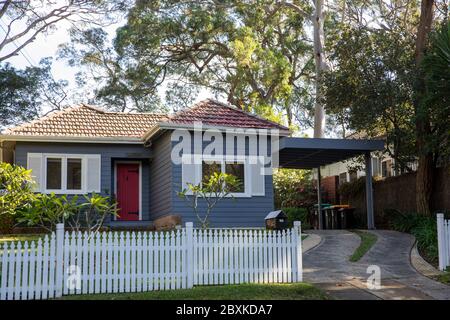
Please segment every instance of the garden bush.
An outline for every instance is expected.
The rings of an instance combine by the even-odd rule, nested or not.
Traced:
[[[310,229],[311,227],[309,220],[309,214],[306,208],[298,207],[288,207],[282,209],[284,213],[288,216],[288,222],[290,227],[292,227],[294,221],[301,221],[302,225],[302,230],[306,229]]]
[[[57,223],[64,223],[69,227],[76,231],[83,229],[89,232],[95,232],[101,229],[105,220],[108,215],[113,216],[117,215],[118,210],[115,200],[108,197],[93,193],[89,195],[84,195],[82,199],[77,196],[69,196],[65,195],[59,196],[53,193],[49,194],[36,194],[35,199],[20,211],[18,221],[29,226],[38,226],[50,231],[54,231]]]
[[[311,171],[307,170],[289,169],[279,169],[274,172],[273,178],[274,190],[275,206],[276,208],[289,207],[307,207],[312,205],[317,202],[317,196],[312,184]]]
[[[438,262],[438,245],[436,216],[426,216],[415,213],[404,213],[397,210],[385,210],[385,213],[388,217],[391,228],[397,231],[409,233],[413,234],[416,238],[419,251],[426,260],[436,266]]]
[[[0,215],[15,215],[17,211],[28,203],[34,199],[33,187],[33,182],[31,175],[31,171],[19,166],[3,162],[0,162]],[[10,220],[9,218],[5,218],[5,221]]]

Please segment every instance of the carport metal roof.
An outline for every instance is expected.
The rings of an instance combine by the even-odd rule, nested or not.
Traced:
[[[284,137],[279,140],[279,167],[284,168],[309,169],[315,168],[352,158],[356,156],[366,154],[370,151],[384,150],[384,140],[352,139],[339,139],[307,138]]]
[[[317,168],[317,181],[318,205],[319,215],[318,213],[319,228],[323,228],[322,213],[322,207],[321,180],[320,167],[325,165],[334,163],[349,159],[359,155],[364,155],[366,177],[372,177],[372,164],[370,152],[384,149],[384,140],[344,139],[301,138],[288,137],[284,137],[279,140],[279,167],[283,168],[306,169]],[[366,179],[366,198],[367,220],[368,229],[374,229],[373,198],[373,194],[372,179]]]

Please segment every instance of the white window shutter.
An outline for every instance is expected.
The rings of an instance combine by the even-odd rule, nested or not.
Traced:
[[[249,167],[250,165],[251,169],[251,192],[252,196],[264,196],[265,194],[265,177],[263,169],[264,169],[264,157],[258,157],[258,161],[250,161]]]
[[[34,187],[34,191],[39,193],[42,189],[43,175],[44,172],[43,167],[43,157],[42,153],[28,153],[27,156],[27,168],[32,170],[31,175],[35,183]]]
[[[93,192],[101,193],[101,155],[87,155],[86,158],[86,190],[88,193]]]
[[[187,154],[182,156],[182,188],[183,190],[188,188],[188,183],[195,185],[201,182],[201,164],[198,160],[194,162],[194,156],[192,155]]]

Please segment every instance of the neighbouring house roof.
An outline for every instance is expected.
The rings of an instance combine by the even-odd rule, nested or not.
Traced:
[[[147,139],[149,131],[159,130],[159,124],[190,127],[200,120],[205,126],[245,128],[278,129],[284,133],[289,132],[288,128],[225,104],[210,99],[197,103],[192,107],[171,115],[156,113],[133,113],[111,112],[104,111],[95,107],[83,104],[52,113],[37,120],[8,129],[3,134],[3,139],[6,136],[22,138],[28,137],[35,138],[41,137],[52,138],[77,138],[86,139],[90,138],[107,139],[121,139],[125,141],[141,141]]]

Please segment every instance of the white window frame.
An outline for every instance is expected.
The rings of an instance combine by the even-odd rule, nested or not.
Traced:
[[[47,194],[52,193],[58,194],[79,195],[87,193],[87,154],[66,154],[44,153],[42,156],[43,161],[42,168],[43,166],[42,181],[42,192]],[[61,159],[61,189],[47,189],[47,159],[50,158]],[[74,190],[72,189],[67,189],[67,159],[81,159],[81,189]]]
[[[248,157],[242,156],[225,156],[219,155],[221,156],[202,156],[202,161],[200,166],[199,175],[199,181],[202,182],[203,174],[203,161],[220,162],[221,164],[221,172],[225,174],[226,167],[226,163],[240,163],[244,164],[244,188],[245,192],[237,192],[228,194],[227,197],[232,197],[241,198],[252,197],[251,186],[251,167],[249,164]]]

